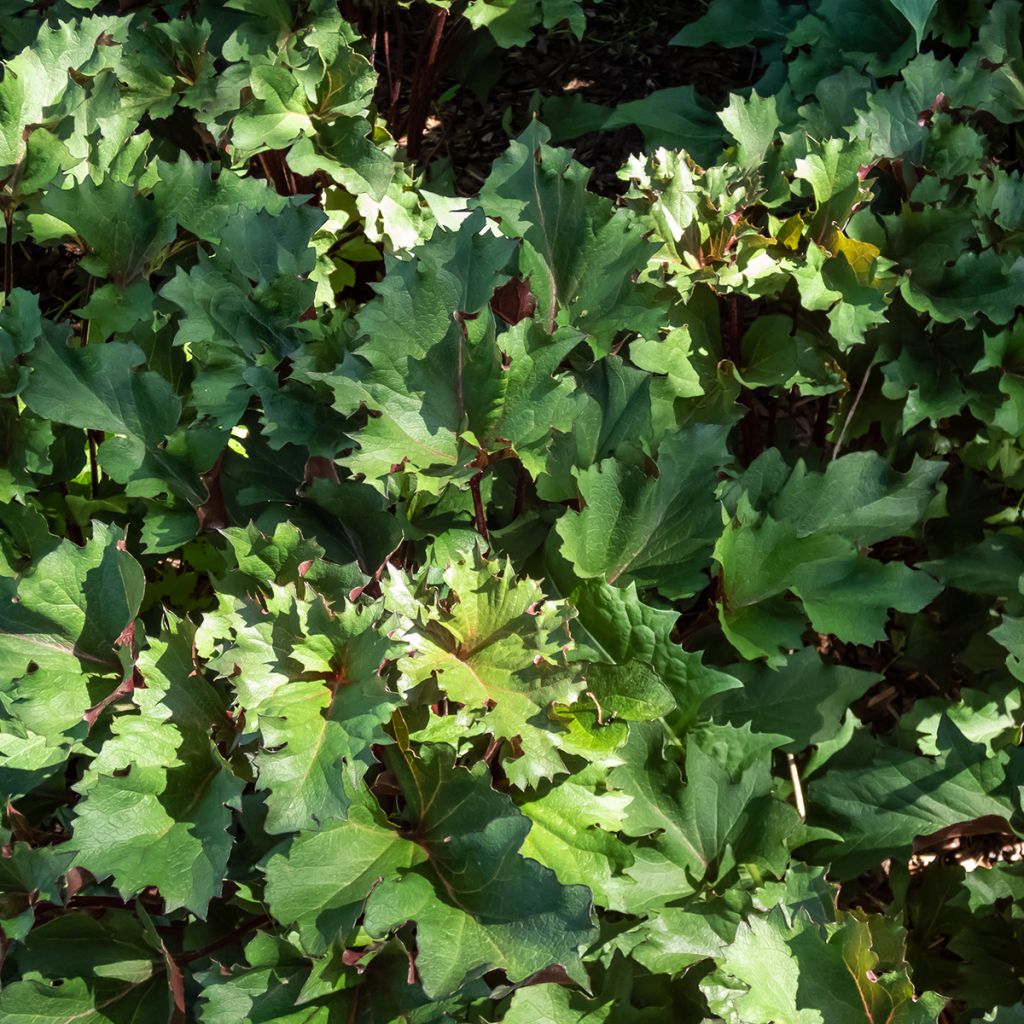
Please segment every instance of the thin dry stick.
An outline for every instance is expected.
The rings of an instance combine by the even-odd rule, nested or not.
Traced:
[[[90,498],[95,499],[99,488],[100,476],[97,453],[97,431],[87,429],[86,433],[88,448],[90,479]],[[80,347],[87,347],[89,340],[90,320],[81,320],[81,332],[79,342]],[[91,278],[86,292],[87,302],[95,288],[95,278]]]
[[[787,752],[786,757],[790,776],[794,789],[794,797],[797,810],[802,820],[806,820],[807,814],[806,805],[799,773],[796,763],[794,755]]]
[[[848,412],[842,428],[835,444],[831,458],[831,461],[835,461],[840,452],[847,430],[866,389],[866,385],[874,364],[870,364],[866,370],[852,404]]]

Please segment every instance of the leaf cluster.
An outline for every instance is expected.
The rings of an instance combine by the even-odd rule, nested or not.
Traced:
[[[0,0],[0,183],[5,275],[0,324],[0,1020],[16,1022],[497,1022],[926,1022],[1018,1019],[1023,984],[1020,862],[981,855],[1011,849],[1022,825],[1024,376],[1021,8],[1010,0],[956,4],[899,0],[714,0],[678,44],[759,47],[764,77],[717,112],[674,89],[603,121],[646,125],[647,147],[622,168],[623,195],[606,197],[539,118],[523,127],[472,198],[439,194],[407,160],[377,109],[370,50],[333,0],[160,3],[125,12],[81,0],[39,6]],[[476,0],[456,11],[503,46],[524,44],[537,27],[583,29],[583,8],[570,0]]]

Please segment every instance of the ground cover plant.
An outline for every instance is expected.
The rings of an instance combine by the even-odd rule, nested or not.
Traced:
[[[677,7],[678,26],[636,4],[566,0],[116,2],[0,0],[0,208],[3,214],[0,416],[0,1020],[14,1024],[392,1022],[841,1024],[1024,1021],[1021,692],[1024,675],[1024,166],[1024,22],[1015,0],[721,0]],[[573,151],[602,155],[594,175]]]

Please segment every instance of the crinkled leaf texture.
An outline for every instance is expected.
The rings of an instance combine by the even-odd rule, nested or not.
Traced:
[[[29,2],[0,0],[0,1021],[27,1024],[662,1024],[964,1024],[1019,1021],[1024,991],[1022,681],[1024,677],[1024,168],[1024,14],[1018,0],[712,0],[703,6],[531,0]],[[592,171],[562,144],[576,138],[602,161]],[[488,169],[478,163],[511,124],[514,138]],[[526,87],[499,126],[507,85]]]

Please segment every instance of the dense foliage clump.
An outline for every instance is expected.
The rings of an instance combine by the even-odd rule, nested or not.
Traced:
[[[396,1022],[841,1024],[1024,1021],[1024,877],[1015,830],[1022,827],[1024,632],[1024,15],[1016,0],[716,0],[672,42],[683,47],[748,47],[761,76],[719,108],[687,84],[609,108],[573,92],[543,96],[473,196],[454,194],[458,152],[408,162],[455,90],[483,87],[437,64],[444,32],[456,31],[476,69],[542,34],[584,36],[591,8],[574,0],[481,0],[383,5],[328,0],[137,3],[0,1],[0,186],[4,271],[0,334],[0,1020],[14,1024]],[[561,141],[628,126],[647,140],[601,193]],[[410,97],[378,78],[385,20],[399,18],[420,49]]]

